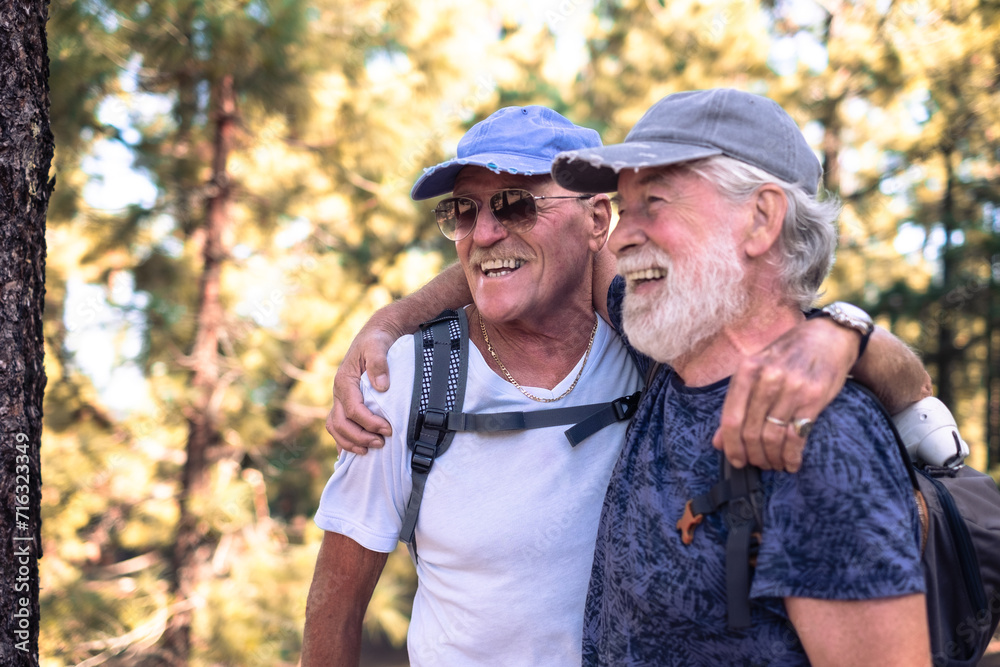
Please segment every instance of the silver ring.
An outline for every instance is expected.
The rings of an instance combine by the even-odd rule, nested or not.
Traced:
[[[798,437],[807,438],[812,429],[814,424],[814,420],[807,418],[801,418],[799,419],[793,419],[792,424],[793,430]]]
[[[787,422],[769,415],[765,417],[765,420],[773,424],[777,425],[781,427],[786,427],[790,424]]]

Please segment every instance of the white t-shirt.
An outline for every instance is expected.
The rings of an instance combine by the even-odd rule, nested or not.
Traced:
[[[429,474],[415,532],[418,584],[407,642],[411,665],[580,665],[583,614],[601,508],[612,469],[624,440],[626,422],[619,422],[593,435],[574,449],[562,433],[568,426],[493,434],[457,433],[449,449],[435,461]],[[384,446],[361,457],[344,452],[323,493],[315,522],[325,530],[340,533],[373,551],[388,552],[395,548],[411,489],[410,454],[405,441],[413,381],[413,338],[407,335],[395,343],[389,353],[391,388],[385,393],[373,391],[366,375],[361,381],[367,407],[391,422],[393,433]],[[478,349],[471,343],[464,412],[528,411],[603,402],[635,392],[642,380],[620,339],[604,321],[600,322],[588,363],[576,387],[568,396],[550,405],[532,401],[489,368]],[[556,397],[569,387],[579,370],[579,363],[555,389],[524,388],[538,397]]]

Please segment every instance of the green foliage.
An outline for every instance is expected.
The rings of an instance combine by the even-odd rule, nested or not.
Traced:
[[[356,328],[375,308],[423,283],[442,267],[448,253],[429,217],[408,201],[408,186],[424,163],[437,160],[469,116],[440,113],[439,84],[454,90],[470,72],[451,62],[453,28],[402,3],[348,7],[336,2],[259,1],[233,2],[107,0],[57,4],[51,30],[54,105],[79,114],[63,119],[64,146],[78,151],[59,165],[59,180],[76,185],[65,208],[52,208],[47,333],[50,378],[44,446],[46,485],[45,625],[42,652],[52,664],[140,664],[156,655],[169,618],[188,608],[194,609],[192,664],[294,664],[298,655],[305,600],[320,535],[306,527],[337,455],[322,426],[335,367]],[[206,491],[189,502],[203,538],[197,554],[197,597],[177,598],[168,585],[178,514],[177,500],[195,394],[190,385],[203,269],[203,223],[218,171],[213,103],[222,78],[231,76],[236,96],[237,131],[224,166],[231,187],[220,294],[224,310],[219,342],[220,375],[212,406],[218,413],[218,440],[212,447]],[[156,200],[109,212],[91,208],[82,198],[82,158],[101,139],[123,144],[156,188]],[[79,341],[102,330],[126,332],[125,320],[142,340],[140,349],[117,355],[142,370],[144,383],[126,413],[112,409],[83,370],[94,354]],[[403,641],[409,604],[396,593],[412,593],[413,567],[397,556],[391,562],[366,626],[370,632]],[[71,282],[103,285],[105,297],[63,310]],[[371,78],[369,65],[391,52],[416,62]],[[93,79],[89,86],[60,84],[73,70]],[[123,283],[131,286],[123,298],[113,297]]]

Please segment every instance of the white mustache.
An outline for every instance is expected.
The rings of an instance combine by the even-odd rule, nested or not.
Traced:
[[[654,246],[648,245],[639,249],[631,250],[617,258],[617,274],[627,277],[631,274],[642,272],[651,269],[662,269],[667,273],[673,268],[673,260],[666,252]]]
[[[535,259],[535,253],[528,248],[521,249],[505,246],[500,247],[483,248],[475,247],[472,248],[469,261],[472,266],[481,266],[486,262],[493,261],[506,262],[504,261],[523,262]]]

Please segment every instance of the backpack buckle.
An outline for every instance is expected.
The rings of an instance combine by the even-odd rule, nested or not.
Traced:
[[[749,497],[741,496],[729,500],[728,505],[728,518],[729,528],[739,525],[751,523],[759,523],[760,520],[757,513],[756,507]]]
[[[411,468],[417,472],[425,474],[428,473],[433,463],[437,448],[436,445],[431,445],[418,440],[414,444],[411,459]]]
[[[443,410],[432,408],[428,408],[423,416],[423,428],[430,428],[441,431],[446,430],[447,418],[447,412]]]
[[[418,426],[420,433],[413,445],[411,459],[411,467],[417,472],[426,474],[430,469],[438,452],[438,446],[448,430],[447,426],[448,412],[443,410],[432,408],[428,408],[424,414]]]
[[[622,421],[631,418],[635,413],[637,409],[641,392],[636,392],[631,395],[615,399],[611,402],[611,406],[617,420]]]

